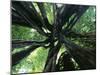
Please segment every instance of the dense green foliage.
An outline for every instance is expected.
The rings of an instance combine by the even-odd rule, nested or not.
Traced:
[[[83,13],[83,15],[77,23],[73,28],[73,30],[77,31],[76,32],[84,33],[93,32],[97,32],[95,31],[96,29],[95,30],[96,26],[95,23],[96,25],[96,14],[95,16],[96,12],[95,14],[96,10],[95,7],[90,7],[85,13],[84,15]]]
[[[44,40],[46,39],[46,37],[41,35],[34,29],[29,28],[20,26],[17,26],[13,25],[12,28],[12,39],[16,39],[29,40],[39,40],[37,41],[41,40],[39,41]]]
[[[12,69],[12,73],[30,73],[39,72],[43,72],[47,58],[48,58],[48,53],[50,48],[40,47],[37,48],[28,55],[28,57],[26,57],[19,62],[18,64],[13,66]],[[94,6],[90,6],[86,11],[80,18],[76,23],[72,30],[73,31],[78,34],[86,35],[90,33],[95,33],[96,31],[96,17],[95,12],[96,10]],[[14,39],[21,40],[28,40],[43,41],[47,39],[47,36],[42,35],[38,32],[36,31],[38,30],[28,27],[19,26],[15,25],[12,25],[12,40],[16,40]],[[77,38],[76,39],[77,35],[75,36],[71,36],[67,38],[72,41],[76,44],[82,47],[87,48],[95,48],[95,44],[94,40],[93,42],[84,42],[87,41],[89,41],[90,38],[90,41],[92,36],[88,37],[88,39],[86,38]],[[50,3],[44,3],[44,7],[46,11],[47,17],[50,24],[54,24],[54,18],[53,14],[54,10],[53,9],[53,5]],[[62,44],[62,45],[57,56],[57,58],[56,62],[57,64],[60,57],[62,58],[64,58],[60,56],[66,51],[66,48],[64,44]],[[31,45],[19,48],[15,48],[12,50],[12,54],[15,54],[24,50],[30,47],[30,46]],[[71,58],[71,60],[74,65],[75,69],[80,69],[80,64],[79,66],[75,59]],[[37,4],[38,3],[33,3],[33,4],[40,15],[43,15],[40,12],[39,8]],[[65,25],[66,26],[62,28],[65,29],[68,24],[67,22]],[[49,30],[44,29],[44,31],[49,33]],[[69,19],[70,21],[74,16],[74,15]],[[62,67],[59,69],[61,70],[64,68]],[[69,49],[70,48],[68,48],[67,53]],[[48,45],[47,43],[46,45]]]

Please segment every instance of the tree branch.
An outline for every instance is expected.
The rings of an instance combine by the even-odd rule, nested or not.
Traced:
[[[12,3],[12,7],[16,10],[17,13],[19,13],[21,15],[21,17],[23,17],[25,21],[31,26],[36,29],[38,32],[41,33],[42,35],[48,36],[46,34],[41,27],[42,26],[42,23],[39,21],[39,19],[37,18],[38,16],[35,16],[36,13],[37,13],[36,10],[34,10],[32,5],[32,9],[29,7],[29,5],[26,3],[28,6],[27,7],[24,5],[24,2],[14,2]],[[33,9],[33,10],[32,10]],[[33,12],[32,12],[33,11]],[[12,13],[13,14],[13,13]]]
[[[79,64],[81,70],[82,69],[95,69],[96,65],[96,61],[95,63],[96,59],[96,53],[95,55],[96,50],[94,49],[88,48],[86,49],[79,46],[68,40],[63,37],[62,36],[62,41],[65,45],[68,50],[69,48],[69,52],[78,64]]]
[[[45,28],[46,28],[50,31],[52,31],[52,27],[49,22],[47,16],[45,8],[43,3],[37,3],[38,6],[41,12],[43,20],[43,24]]]
[[[12,55],[12,66],[16,65],[17,64],[24,58],[28,56],[32,51],[38,47],[40,46],[34,45],[36,46],[32,45],[32,46],[25,50],[22,50],[22,51]]]

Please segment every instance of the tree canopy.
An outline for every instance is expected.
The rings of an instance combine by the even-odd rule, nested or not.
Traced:
[[[11,5],[12,15],[12,62],[12,73],[26,73],[45,72],[50,72],[65,71],[82,70],[91,69],[95,69],[96,67],[96,17],[95,13],[96,11],[95,6],[81,5],[64,4],[50,3],[34,2],[16,1],[12,1],[12,7]]]

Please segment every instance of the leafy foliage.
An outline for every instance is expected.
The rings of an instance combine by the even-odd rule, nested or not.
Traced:
[[[62,4],[48,3],[30,2],[12,1],[12,73],[14,74],[21,73],[25,73],[44,72],[48,72],[63,71],[78,70],[91,69],[95,69],[96,67],[96,38],[95,40],[96,34],[95,35],[96,29],[96,12],[95,6],[74,5]]]
[[[34,29],[32,29],[25,27],[13,25],[12,28],[12,39],[16,39],[27,40],[39,40],[37,41],[41,40],[39,41],[44,40],[47,38],[44,36],[43,36],[40,34]]]
[[[75,26],[73,28],[74,31],[82,33],[95,32],[96,24],[95,26],[96,22],[96,18],[95,11],[95,7],[89,7],[89,8],[85,13],[84,15],[83,13],[83,15],[79,20]]]

